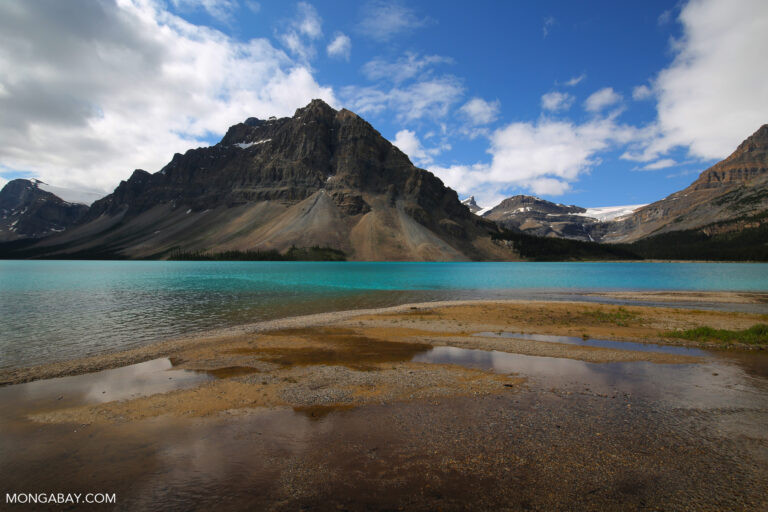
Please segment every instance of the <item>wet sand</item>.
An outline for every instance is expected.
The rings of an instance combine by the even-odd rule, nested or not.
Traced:
[[[661,335],[666,331],[703,325],[740,330],[764,320],[766,315],[653,307],[507,301],[418,304],[373,311],[343,312],[258,324],[188,340],[176,340],[124,353],[3,373],[4,383],[28,383],[0,387],[0,405],[6,412],[0,421],[0,479],[4,492],[101,491],[118,493],[116,509],[199,510],[300,510],[484,510],[767,509],[768,477],[768,354],[764,351],[704,351]],[[677,346],[666,351],[652,343]]]

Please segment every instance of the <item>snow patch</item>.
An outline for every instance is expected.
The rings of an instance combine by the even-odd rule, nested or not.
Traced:
[[[271,141],[271,139],[265,139],[263,140],[251,142],[245,143],[247,142],[235,143],[234,145],[239,147],[242,149],[246,149],[252,146],[261,144],[266,143]]]
[[[484,208],[478,211],[476,214],[477,215],[482,217],[483,216],[492,210],[493,210],[494,207],[486,207],[488,208]]]
[[[587,208],[584,213],[578,213],[574,215],[594,218],[602,222],[615,220],[631,214],[638,209],[647,205],[645,204],[640,204],[638,205],[612,206],[608,207],[601,207]]]

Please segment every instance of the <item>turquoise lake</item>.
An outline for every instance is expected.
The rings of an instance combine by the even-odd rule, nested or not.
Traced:
[[[690,263],[442,263],[218,262],[112,261],[0,261],[0,368],[31,365],[135,347],[163,339],[274,318],[345,309],[380,307],[418,301],[489,298],[533,298],[564,299],[595,291],[646,290],[768,291],[768,264]]]

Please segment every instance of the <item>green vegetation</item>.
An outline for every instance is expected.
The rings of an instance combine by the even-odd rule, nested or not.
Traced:
[[[629,323],[637,318],[637,314],[631,312],[622,307],[620,307],[613,311],[606,311],[601,309],[585,312],[584,316],[590,319],[592,322],[604,324],[614,324],[618,326],[625,327],[629,325]]]
[[[506,230],[491,235],[494,240],[511,242],[513,247],[522,257],[535,261],[557,261],[634,260],[642,259],[642,257],[626,247],[615,245],[597,243],[558,238],[542,237]]]
[[[768,324],[756,324],[749,328],[744,330],[713,329],[712,327],[704,326],[686,330],[669,331],[662,334],[666,337],[683,339],[701,342],[719,342],[725,344],[739,343],[759,345],[768,344]]]
[[[294,246],[282,254],[275,250],[261,251],[227,251],[219,252],[197,251],[183,251],[176,249],[169,255],[168,259],[176,261],[346,261],[346,256],[344,252],[330,248],[317,246],[302,248],[298,248]]]

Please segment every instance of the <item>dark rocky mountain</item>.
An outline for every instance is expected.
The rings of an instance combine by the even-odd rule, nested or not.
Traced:
[[[86,205],[70,203],[53,194],[42,189],[38,180],[16,179],[8,182],[0,191],[0,242],[34,238],[40,238],[64,231],[82,219],[88,210]]]
[[[510,245],[490,238],[498,229],[495,225],[470,213],[458,200],[458,196],[431,173],[415,167],[405,155],[356,114],[344,109],[337,111],[320,100],[313,100],[308,106],[298,109],[293,117],[265,120],[251,118],[230,128],[219,144],[174,155],[166,166],[154,174],[138,169],[109,195],[94,203],[78,226],[64,233],[41,241],[27,253],[42,257],[70,257],[77,254],[135,258],[168,257],[175,252],[222,251],[284,251],[290,248],[320,246],[343,251],[352,260],[446,260],[519,259],[519,255]]]

